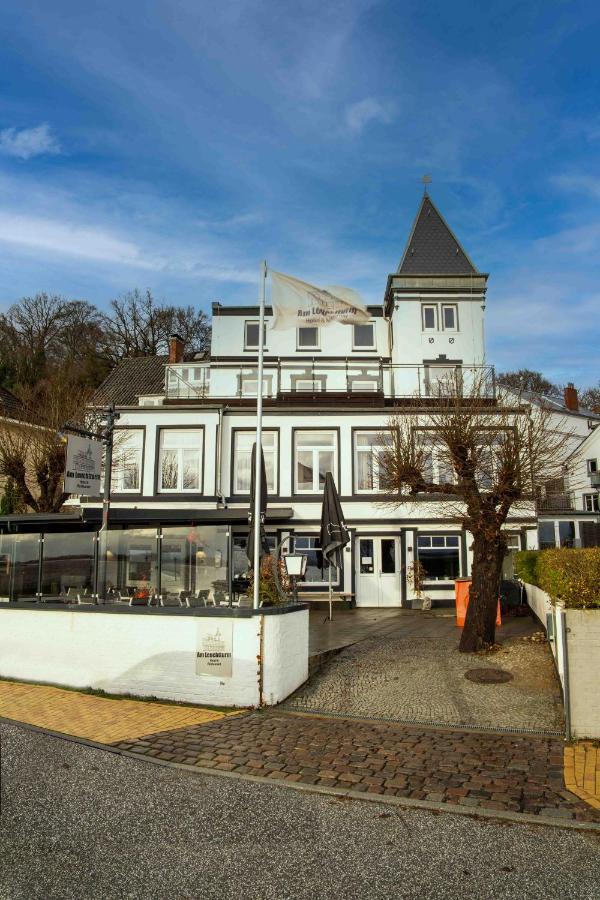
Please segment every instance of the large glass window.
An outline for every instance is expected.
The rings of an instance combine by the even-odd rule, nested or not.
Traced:
[[[141,492],[143,442],[143,429],[115,429],[112,472],[112,492]]]
[[[180,598],[184,595],[196,597],[201,601],[225,602],[228,589],[227,573],[228,561],[228,531],[226,526],[198,525],[199,526],[163,528],[161,542],[161,566],[160,593],[164,601]]]
[[[304,581],[303,583],[309,586],[321,586],[328,584],[329,576],[329,572],[328,568],[323,566],[323,557],[321,551],[319,537],[315,536],[294,535],[291,543],[294,553],[301,553],[307,555],[307,563]],[[340,580],[340,571],[334,567],[331,574],[333,584],[338,585]]]
[[[233,459],[233,494],[249,494],[251,482],[251,459],[252,447],[256,438],[256,431],[235,431],[234,436]],[[267,479],[267,488],[270,495],[277,495],[277,475],[278,435],[276,431],[262,431],[262,443]]]
[[[153,528],[109,531],[107,535],[106,568],[107,600],[114,601],[128,601],[132,594],[140,599],[156,596],[158,585],[157,531]]]
[[[14,535],[0,534],[0,602],[6,602],[10,600],[10,586],[13,561]]]
[[[370,492],[382,490],[381,475],[382,475],[381,456],[391,445],[391,436],[374,431],[367,431],[363,432],[355,432],[354,436],[355,472],[355,492]]]
[[[418,558],[426,572],[425,581],[450,581],[460,577],[460,556],[459,547],[460,541],[458,535],[450,535],[424,534],[418,536]]]
[[[573,521],[559,521],[559,538],[561,547],[573,547],[575,542],[575,526]]]
[[[14,536],[15,544],[13,583],[13,600],[23,599],[27,600],[36,599],[38,590],[39,558],[41,543],[39,534],[19,534]]]
[[[196,429],[161,429],[159,443],[159,484],[158,488],[160,492],[202,492],[203,429]]]
[[[354,349],[375,349],[375,324],[372,322],[362,324],[355,324],[353,327],[353,345]]]
[[[82,533],[48,533],[44,536],[43,549],[41,592],[45,600],[50,600],[54,597],[60,597],[77,602],[78,598],[82,600],[87,597],[91,599],[94,580],[94,533],[86,532]]]
[[[555,523],[552,521],[540,521],[538,524],[538,543],[540,549],[550,549],[555,548],[556,544],[555,531]]]
[[[331,471],[335,476],[337,455],[336,433],[332,431],[296,431],[294,441],[294,451],[295,489],[297,493],[316,493],[322,490],[324,485],[326,472]]]

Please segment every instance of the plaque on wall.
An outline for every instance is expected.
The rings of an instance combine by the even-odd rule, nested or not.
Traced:
[[[232,678],[232,661],[233,621],[226,622],[208,618],[198,621],[196,661],[196,675],[219,678]]]

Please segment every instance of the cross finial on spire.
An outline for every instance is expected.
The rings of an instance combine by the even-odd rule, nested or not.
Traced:
[[[432,177],[430,174],[426,174],[422,176],[421,181],[424,187],[424,193],[425,197],[428,194],[427,187],[432,181]]]

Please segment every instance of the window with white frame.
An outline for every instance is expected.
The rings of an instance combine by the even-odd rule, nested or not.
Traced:
[[[353,348],[357,350],[372,350],[376,348],[375,341],[375,322],[369,322],[362,324],[357,324],[353,325]]]
[[[259,321],[245,321],[245,338],[244,345],[245,349],[258,349],[259,345]],[[266,324],[263,330],[263,345],[266,345]]]
[[[141,492],[142,462],[144,435],[142,429],[116,429],[114,433],[114,439],[111,481],[111,489],[115,492]]]
[[[594,458],[586,459],[586,466],[588,474],[598,474],[598,460]]]
[[[391,436],[375,431],[356,431],[354,435],[354,462],[355,492],[377,492],[383,489],[380,477],[382,473],[381,456],[391,445]]]
[[[444,331],[458,331],[458,310],[456,304],[442,304],[441,309],[441,313],[442,327]]]
[[[296,431],[294,437],[294,457],[295,493],[316,493],[321,491],[324,485],[326,472],[331,471],[335,477],[337,462],[337,435],[335,431]]]
[[[600,499],[598,493],[583,494],[583,503],[585,511],[590,512],[600,512]]]
[[[460,576],[460,539],[458,535],[419,534],[417,539],[418,547],[418,559],[425,569],[425,581],[452,581]]]
[[[422,327],[423,331],[436,331],[438,328],[437,318],[438,314],[437,305],[433,304],[422,304],[421,308],[422,322]]]
[[[305,576],[303,584],[311,586],[328,584],[329,574],[329,570],[323,566],[323,557],[321,551],[319,536],[297,535],[293,535],[291,543],[291,552],[306,555],[307,561]],[[333,584],[338,585],[340,578],[340,571],[336,567],[332,571],[332,576]]]
[[[456,480],[454,468],[447,449],[435,443],[435,439],[426,432],[415,433],[415,441],[422,454],[422,470],[425,481],[436,484],[453,484]]]
[[[319,331],[318,327],[310,326],[302,326],[297,328],[297,349],[302,350],[319,348]]]
[[[251,479],[251,461],[252,447],[256,439],[256,431],[235,431],[233,441],[233,481],[232,490],[233,494],[241,494],[246,495],[250,493]],[[276,495],[278,490],[277,479],[278,433],[274,431],[262,431],[262,444],[267,480],[267,490],[270,495]]]
[[[189,429],[171,429],[161,428],[159,435],[158,488],[159,492],[167,493],[186,492],[202,492],[203,428]]]

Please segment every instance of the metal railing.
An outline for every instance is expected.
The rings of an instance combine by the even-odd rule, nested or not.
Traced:
[[[460,366],[442,361],[429,365],[395,365],[375,359],[356,362],[346,359],[322,362],[314,358],[301,358],[293,361],[265,361],[263,376],[263,398],[268,399],[281,399],[335,396],[342,398],[367,397],[391,399],[416,398],[436,398],[454,394],[458,385],[467,397],[474,394],[492,399],[496,396],[495,372],[493,366]],[[256,364],[211,363],[202,362],[166,366],[165,391],[167,399],[205,400],[210,399],[250,399],[257,396],[258,381]]]

